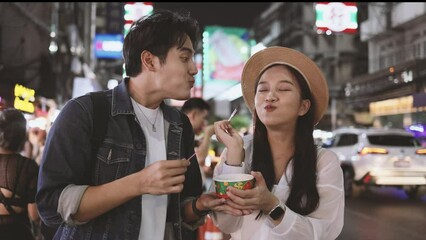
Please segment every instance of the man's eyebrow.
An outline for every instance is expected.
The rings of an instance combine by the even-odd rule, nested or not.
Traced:
[[[187,47],[183,47],[178,50],[184,52],[190,52],[188,53],[193,54],[196,52],[192,49]]]

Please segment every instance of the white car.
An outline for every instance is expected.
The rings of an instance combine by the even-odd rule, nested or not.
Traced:
[[[353,188],[353,184],[371,186],[393,186],[403,188],[411,199],[416,197],[419,187],[426,186],[426,149],[422,148],[419,142],[409,133],[401,129],[372,129],[350,128],[342,128],[334,131],[332,140],[327,147],[338,155],[340,160],[344,175],[345,189],[345,196],[348,197],[352,194]]]

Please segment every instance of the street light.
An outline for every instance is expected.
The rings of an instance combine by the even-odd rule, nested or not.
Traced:
[[[51,39],[51,41],[49,47],[49,51],[52,55],[56,53],[58,50],[58,46],[55,40],[56,39]]]

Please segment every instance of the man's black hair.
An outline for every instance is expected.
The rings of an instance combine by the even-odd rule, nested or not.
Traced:
[[[210,106],[206,101],[201,98],[194,98],[196,97],[186,100],[181,109],[182,112],[187,113],[193,110],[205,110],[209,111],[210,110]]]
[[[161,63],[164,63],[166,59],[168,51],[173,47],[181,48],[185,42],[188,36],[192,42],[195,49],[199,39],[199,25],[197,21],[190,16],[189,12],[182,10],[178,12],[174,12],[166,10],[161,10],[141,18],[133,23],[124,39],[123,52],[123,56],[125,65],[126,75],[131,77],[135,77],[142,71],[141,66],[141,54],[145,49],[160,58]]]

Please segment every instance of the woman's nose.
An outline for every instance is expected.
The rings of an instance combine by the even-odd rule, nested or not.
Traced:
[[[271,102],[275,102],[277,99],[273,92],[271,91],[270,91],[267,96],[266,101]]]

